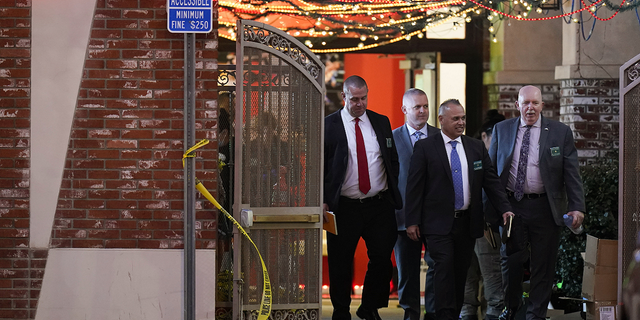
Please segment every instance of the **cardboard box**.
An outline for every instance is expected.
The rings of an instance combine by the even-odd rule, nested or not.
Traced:
[[[583,273],[582,294],[587,300],[594,301],[602,301],[617,300],[617,281],[618,279],[617,268],[597,266],[591,266],[585,263]]]
[[[590,235],[587,235],[586,249],[585,260],[584,258],[585,264],[589,264],[593,266],[617,267],[618,261],[618,240],[611,240],[599,239]]]
[[[617,302],[614,300],[607,301],[586,301],[586,320],[616,320],[616,306]]]

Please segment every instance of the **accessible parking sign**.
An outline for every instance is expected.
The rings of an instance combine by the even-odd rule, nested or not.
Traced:
[[[213,23],[212,19],[213,3],[216,0],[167,0],[168,19],[167,24],[168,31],[172,33],[208,33],[212,31]]]

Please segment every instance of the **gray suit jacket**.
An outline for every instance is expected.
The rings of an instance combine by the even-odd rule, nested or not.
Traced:
[[[409,131],[406,124],[403,125],[393,130],[393,135],[397,149],[399,161],[399,166],[398,187],[403,203],[403,208],[396,211],[396,218],[398,229],[398,231],[402,231],[406,230],[404,209],[407,179],[412,153],[413,155],[413,147]],[[434,127],[427,124],[427,136],[431,136],[440,132],[440,129]]]
[[[558,226],[563,226],[563,215],[569,211],[578,211],[585,212],[585,204],[584,195],[577,157],[577,153],[571,129],[563,123],[545,118],[541,116],[541,131],[539,143],[540,147],[539,152],[540,173],[555,221]],[[520,117],[503,121],[497,124],[494,129],[489,152],[493,165],[496,169],[503,185],[506,188],[514,152]]]

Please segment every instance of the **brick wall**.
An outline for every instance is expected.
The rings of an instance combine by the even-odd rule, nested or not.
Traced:
[[[619,147],[619,83],[617,79],[572,79],[559,81],[559,84],[537,85],[541,89],[545,106],[543,110],[543,116],[566,123],[573,131],[580,165],[585,165],[604,155],[612,149]],[[508,118],[517,117],[519,113],[514,105],[517,100],[518,90],[524,85],[487,85],[488,99],[490,108],[496,108]]]
[[[518,99],[518,93],[521,88],[528,84],[511,84],[509,85],[487,85],[487,90],[488,104],[490,109],[496,109],[508,119],[519,116],[519,112],[514,104]],[[555,120],[559,120],[560,110],[559,102],[560,98],[560,90],[558,84],[545,84],[541,85],[534,85],[541,89],[542,99],[545,104],[542,113],[544,117]]]
[[[183,248],[183,169],[181,160],[184,148],[183,92],[184,34],[170,34],[166,29],[166,0],[99,0],[93,21],[83,75],[76,108],[52,235],[51,247],[84,248]],[[215,139],[217,46],[216,33],[196,36],[197,59],[196,110],[197,125],[196,139]],[[197,160],[198,176],[212,192],[216,189],[215,174],[217,150],[214,142],[199,151]],[[197,215],[197,248],[214,248],[216,235],[215,216],[213,210],[198,210]]]
[[[183,60],[184,36],[166,32],[166,0],[97,0],[69,144],[52,234],[51,247],[80,248],[181,248],[183,244],[183,174],[181,161],[183,150]],[[30,217],[29,195],[30,163],[31,0],[0,0],[0,170],[0,319],[34,319],[49,249],[33,249],[29,247]],[[196,139],[208,138],[213,142],[197,153],[197,175],[212,192],[216,190],[217,146],[215,140],[216,115],[217,37],[215,33],[197,36]],[[215,213],[210,203],[199,201],[197,205],[197,248],[215,248],[217,227]]]
[[[31,0],[0,1],[0,82],[2,89],[0,93],[0,318],[22,319],[34,317],[36,304],[47,254],[46,250],[30,250],[29,245],[30,149],[30,117],[31,11]]]
[[[573,130],[580,163],[584,165],[594,161],[597,157],[602,156],[613,148],[619,148],[619,79],[572,79],[561,81],[561,121],[570,126]]]

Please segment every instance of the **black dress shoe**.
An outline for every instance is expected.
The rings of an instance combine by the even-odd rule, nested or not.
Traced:
[[[382,320],[377,310],[378,309],[367,309],[362,306],[361,306],[357,309],[356,314],[360,319],[367,320]]]
[[[498,318],[500,320],[515,320],[517,309],[505,308],[505,309],[502,313]]]
[[[435,313],[425,312],[424,316],[424,320],[436,320],[436,316]]]

